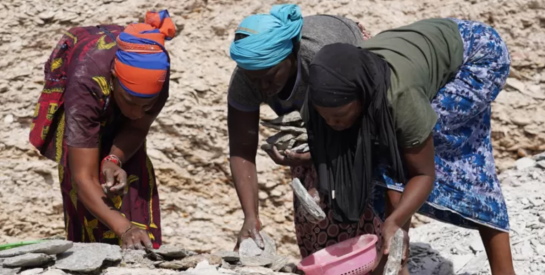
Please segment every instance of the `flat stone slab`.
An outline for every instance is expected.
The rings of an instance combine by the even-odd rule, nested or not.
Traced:
[[[240,259],[240,254],[234,251],[219,251],[212,254],[220,257],[224,260],[229,263],[235,263],[239,261]]]
[[[2,263],[4,267],[12,268],[23,267],[37,267],[45,265],[54,261],[56,256],[51,256],[46,254],[40,253],[29,253],[27,254],[21,255],[5,259]]]
[[[73,245],[72,241],[58,240],[50,240],[52,241],[47,241],[40,243],[18,247],[10,249],[4,251],[0,251],[0,258],[4,258],[17,256],[29,253],[41,253],[49,255],[54,255],[62,253],[70,249]]]
[[[264,243],[264,249],[263,254],[276,255],[276,249],[277,251],[276,244],[273,238],[271,237],[266,233],[262,231],[261,230],[260,234],[263,239]]]
[[[182,259],[188,256],[190,256],[190,252],[187,250],[175,246],[167,245],[162,245],[159,249],[153,250],[152,251],[164,257],[172,259]]]
[[[289,257],[285,256],[276,256],[273,261],[270,268],[274,271],[276,272],[282,270],[289,262]]]
[[[133,268],[113,267],[109,267],[101,274],[106,275],[178,275],[181,273],[173,270],[163,269],[157,269],[137,268]]]
[[[21,269],[22,268],[7,268],[0,266],[0,274],[5,275],[17,275]]]
[[[159,268],[164,268],[178,270],[186,270],[191,268],[195,268],[200,262],[207,261],[211,265],[218,265],[218,266],[222,264],[222,258],[218,256],[209,254],[203,254],[197,255],[187,257],[181,260],[169,261],[163,262],[158,265]]]
[[[274,259],[273,260],[272,256],[264,255],[264,256],[244,257],[244,256],[240,258],[240,262],[241,262],[243,266],[254,267],[263,266],[267,266],[272,264]]]
[[[32,269],[29,269],[24,271],[19,274],[20,275],[38,275],[42,274],[42,273],[44,269],[42,268],[36,268]]]
[[[93,272],[101,268],[104,263],[104,261],[115,262],[121,261],[122,257],[120,246],[98,243],[76,243],[73,247],[61,255],[59,257],[54,267],[65,271],[74,272]]]
[[[41,274],[42,275],[66,275],[68,274],[63,271],[58,269],[52,269],[48,270]]]

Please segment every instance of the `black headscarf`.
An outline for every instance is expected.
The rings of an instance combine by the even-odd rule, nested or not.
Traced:
[[[326,197],[328,204],[333,211],[333,218],[339,222],[358,222],[368,203],[373,191],[372,176],[378,160],[383,159],[388,165],[388,175],[400,182],[405,182],[405,175],[397,144],[394,125],[387,98],[387,92],[390,86],[390,69],[385,61],[378,56],[366,50],[347,44],[332,44],[324,47],[318,52],[310,66],[310,86],[307,103],[309,121],[306,123],[309,136],[309,143],[311,155],[318,174],[317,190]],[[358,99],[362,102],[361,121],[357,121],[351,128],[343,131],[336,131],[329,127],[321,116],[314,110],[314,105],[322,107],[340,107]]]

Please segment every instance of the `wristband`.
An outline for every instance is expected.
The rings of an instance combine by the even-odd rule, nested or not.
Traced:
[[[112,154],[111,154],[107,156],[101,161],[101,167],[103,166],[104,162],[109,161],[114,163],[120,167],[122,166],[122,164],[119,158],[116,156]]]

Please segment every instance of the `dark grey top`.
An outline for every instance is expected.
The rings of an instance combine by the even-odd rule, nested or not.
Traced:
[[[304,18],[301,43],[298,53],[298,65],[297,79],[289,97],[284,100],[280,99],[277,95],[266,98],[246,76],[242,71],[237,68],[233,72],[230,83],[228,93],[228,103],[233,107],[241,111],[251,112],[259,110],[259,106],[263,103],[267,103],[279,115],[285,114],[295,110],[300,110],[304,102],[308,86],[309,67],[316,53],[325,45],[335,43],[347,43],[359,46],[363,43],[363,36],[355,21],[342,17],[327,15],[312,15]]]

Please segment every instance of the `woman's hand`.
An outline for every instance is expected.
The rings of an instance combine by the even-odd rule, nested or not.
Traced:
[[[284,151],[285,154],[281,154],[275,146],[272,146],[272,150],[267,150],[266,152],[276,164],[286,166],[307,166],[312,165],[312,161],[310,152],[300,153],[292,152],[288,150]]]
[[[402,227],[394,222],[394,221],[387,218],[384,223],[382,229],[383,246],[382,251],[382,256],[388,257],[390,251],[391,241],[398,229],[402,230],[404,235],[403,242],[404,252],[403,250],[402,266],[406,265],[409,255],[409,237],[407,232],[401,228]]]
[[[153,249],[152,243],[146,231],[134,226],[131,224],[128,229],[126,229],[124,233],[120,234],[121,244],[122,249],[134,249],[141,250],[145,248],[148,249]]]
[[[258,246],[262,249],[264,249],[264,243],[262,238],[259,232],[261,231],[261,223],[259,219],[245,219],[244,223],[238,235],[237,242],[234,251],[238,251],[240,244],[243,240],[248,238],[252,238]]]
[[[127,174],[123,169],[113,162],[109,161],[105,161],[102,166],[102,170],[101,172],[105,179],[105,182],[102,186],[105,194],[109,196],[112,195],[119,195],[124,194],[126,189],[127,183]]]

